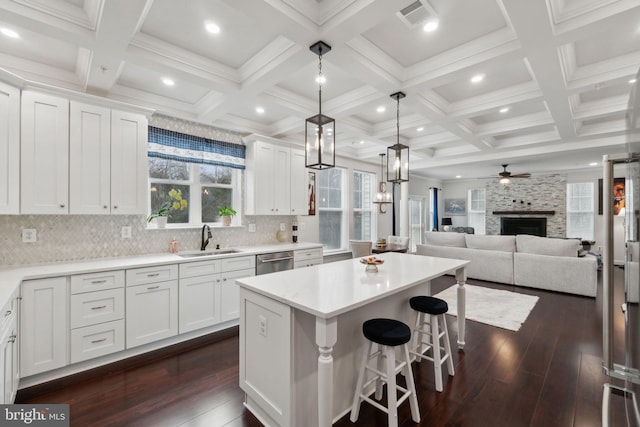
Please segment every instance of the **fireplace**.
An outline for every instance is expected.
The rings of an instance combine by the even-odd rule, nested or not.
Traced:
[[[501,217],[500,235],[505,235],[528,234],[537,236],[546,237],[547,219],[543,217],[544,218],[529,217],[525,218],[519,217]]]

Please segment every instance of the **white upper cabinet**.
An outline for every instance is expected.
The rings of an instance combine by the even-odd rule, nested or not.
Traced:
[[[0,214],[19,214],[19,197],[20,181],[19,170],[20,148],[20,91],[16,88],[0,82]]]
[[[22,95],[21,179],[20,188],[21,203],[20,212],[26,214],[146,214],[147,156],[147,118],[142,114],[125,112],[25,90]]]
[[[304,152],[274,143],[261,140],[252,140],[247,143],[246,166],[246,215],[299,215],[306,214],[306,203],[300,201],[306,197],[306,172],[304,172]],[[302,182],[292,183],[294,179]]]
[[[69,170],[68,166],[69,152],[69,101],[63,98],[29,91],[22,91],[21,126],[21,214],[65,214],[69,212],[68,203],[68,187]]]
[[[296,215],[307,215],[309,210],[308,205],[308,173],[305,164],[305,154],[304,150],[291,149],[291,175],[290,179],[291,185],[290,193],[291,207],[291,214]]]
[[[111,109],[89,105],[72,101],[70,105],[70,133],[69,137],[70,155],[70,214],[110,214],[111,197],[110,180]]]
[[[123,214],[145,214],[147,201],[147,181],[148,169],[147,156],[148,122],[145,115],[112,110],[111,117],[111,191],[112,213]]]

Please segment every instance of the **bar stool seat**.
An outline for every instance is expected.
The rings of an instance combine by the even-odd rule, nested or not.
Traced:
[[[388,414],[388,426],[397,427],[398,423],[397,410],[398,406],[408,398],[410,403],[412,418],[415,423],[420,422],[420,417],[413,376],[411,369],[411,363],[408,344],[411,339],[411,329],[404,323],[393,319],[378,318],[368,320],[363,323],[363,333],[369,342],[367,350],[363,355],[358,377],[350,418],[353,423],[358,419],[361,401],[366,401]],[[371,390],[370,386],[375,383],[375,396],[377,400],[381,400],[383,383],[387,383],[387,408],[367,396]],[[396,383],[396,376],[401,370],[406,380],[407,388],[402,387]],[[396,364],[395,350],[397,346],[402,346],[400,363]],[[368,371],[374,374],[371,378],[366,379]],[[375,367],[369,366],[369,361],[375,361]],[[397,395],[399,390],[402,394],[399,399]]]
[[[417,312],[415,325],[412,331],[414,339],[410,353],[416,357],[416,361],[419,362],[424,358],[434,363],[435,385],[437,392],[443,391],[442,368],[442,364],[446,363],[448,372],[451,377],[455,375],[447,326],[445,315],[448,311],[448,305],[445,300],[429,296],[417,296],[411,298],[409,302],[411,308]],[[430,356],[428,355],[431,349]]]

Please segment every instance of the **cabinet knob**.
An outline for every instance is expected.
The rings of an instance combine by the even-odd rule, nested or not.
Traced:
[[[223,281],[227,281],[227,280],[226,276],[224,279],[223,277]]]
[[[11,343],[15,343],[17,336],[15,335],[11,335],[9,338],[8,342]]]
[[[7,310],[5,314],[5,317],[9,316],[10,314],[11,316],[12,310]]]
[[[65,208],[65,204],[60,204],[59,207],[61,208]]]
[[[107,209],[108,207],[109,206],[105,205],[104,204],[103,209]]]
[[[119,207],[116,205],[114,205],[113,208],[116,209]]]

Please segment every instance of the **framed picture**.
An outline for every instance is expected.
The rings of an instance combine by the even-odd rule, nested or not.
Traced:
[[[625,207],[625,178],[614,178],[613,183],[613,187],[611,191],[613,192],[613,201],[612,214],[615,216],[619,214],[621,209]],[[598,214],[601,215],[603,214],[603,180],[599,178],[598,183]]]
[[[316,175],[315,172],[308,172],[308,215],[314,216],[316,211],[316,204],[315,200],[316,194],[316,183],[315,179]]]
[[[466,212],[466,199],[462,198],[457,198],[453,199],[444,199],[444,215],[464,215]]]

